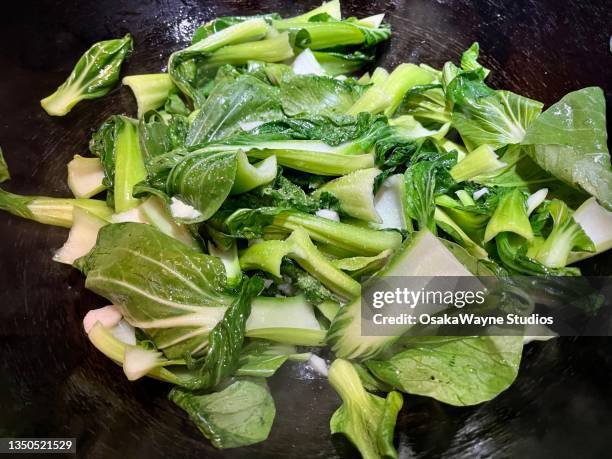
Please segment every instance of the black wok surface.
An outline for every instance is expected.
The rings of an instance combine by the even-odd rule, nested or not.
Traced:
[[[51,261],[52,252],[63,244],[67,231],[0,214],[0,437],[77,437],[78,457],[101,458],[223,457],[228,458],[354,457],[355,453],[342,439],[330,439],[328,421],[339,400],[324,380],[289,364],[269,382],[277,405],[277,416],[269,440],[254,447],[223,451],[214,450],[182,412],[166,399],[169,386],[152,380],[129,383],[118,368],[89,345],[80,323],[87,310],[106,303],[83,288],[83,278],[74,270]],[[315,6],[318,1],[288,2],[263,0],[199,2],[193,0],[123,1],[118,0],[20,1],[2,3],[0,19],[0,147],[4,149],[13,177],[5,188],[17,193],[68,196],[64,165],[76,153],[85,153],[91,132],[111,113],[135,114],[135,104],[127,88],[116,89],[104,99],[81,103],[65,118],[50,118],[37,103],[64,79],[81,53],[94,42],[132,32],[136,49],[122,74],[154,72],[164,69],[170,52],[185,45],[197,25],[218,15],[277,11],[288,16]],[[344,14],[364,16],[384,11],[395,32],[380,61],[389,68],[407,60],[438,66],[458,55],[474,41],[480,41],[483,63],[492,69],[493,84],[551,104],[570,90],[592,85],[603,86],[610,104],[612,94],[611,7],[609,1],[572,1],[430,0],[345,1]],[[609,457],[612,444],[612,342],[606,338],[564,339],[528,345],[517,382],[494,401],[477,407],[453,408],[425,398],[407,396],[396,430],[401,457]],[[596,258],[585,265],[588,272],[612,274],[612,256]]]

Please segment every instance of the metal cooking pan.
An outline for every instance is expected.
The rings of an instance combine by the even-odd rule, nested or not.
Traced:
[[[270,382],[278,412],[269,440],[249,448],[216,451],[179,409],[166,399],[168,385],[150,380],[128,383],[121,371],[90,345],[82,331],[81,321],[86,311],[105,302],[83,288],[83,276],[68,267],[51,261],[52,252],[64,242],[66,231],[1,214],[0,223],[0,437],[77,437],[78,457],[187,458],[355,457],[357,453],[342,439],[330,438],[328,421],[339,400],[326,381],[288,364]],[[123,0],[89,0],[33,1],[3,2],[0,26],[0,142],[14,177],[5,187],[17,193],[68,196],[64,166],[74,154],[85,152],[92,130],[113,112],[135,113],[135,105],[127,89],[117,89],[103,99],[81,103],[65,118],[51,118],[42,111],[38,101],[58,87],[83,51],[96,41],[132,32],[136,49],[122,74],[156,72],[164,68],[170,53],[186,44],[197,25],[216,16],[274,11],[289,16],[316,6],[317,1],[289,2],[261,0],[201,2],[190,0],[127,1]],[[594,84],[604,88],[609,104],[612,96],[611,7],[609,1],[543,1],[447,0],[345,1],[344,14],[364,16],[385,11],[395,33],[380,57],[381,63],[389,68],[407,60],[439,66],[449,59],[455,60],[474,41],[480,42],[484,64],[492,70],[492,84],[550,104],[569,91]],[[423,397],[407,396],[396,430],[401,457],[608,457],[612,440],[612,340],[567,338],[527,345],[518,381],[492,402],[469,408],[454,408]],[[586,273],[612,274],[612,253],[589,260],[583,267]]]

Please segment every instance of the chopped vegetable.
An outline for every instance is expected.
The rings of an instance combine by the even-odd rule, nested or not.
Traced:
[[[93,134],[88,147],[93,157],[75,155],[68,164],[68,186],[75,198],[24,196],[0,189],[0,210],[45,224],[71,228],[65,243],[53,259],[78,268],[86,277],[85,286],[113,304],[87,313],[82,323],[92,346],[121,367],[130,382],[148,376],[174,385],[169,396],[217,448],[244,447],[267,439],[277,413],[266,381],[284,365],[305,365],[322,380],[326,375],[342,401],[330,420],[331,433],[345,435],[366,459],[399,457],[392,438],[403,400],[399,391],[462,407],[488,401],[510,386],[518,374],[524,341],[556,331],[540,326],[526,327],[524,336],[411,336],[412,324],[397,325],[395,336],[364,336],[361,295],[376,282],[405,277],[430,279],[437,276],[493,276],[510,285],[515,275],[543,276],[542,301],[553,304],[567,280],[555,277],[581,275],[572,263],[612,249],[612,170],[607,146],[604,91],[594,87],[573,91],[545,110],[542,103],[484,82],[491,72],[479,62],[480,46],[475,42],[462,54],[459,66],[447,61],[439,70],[423,63],[400,63],[394,68],[373,67],[379,45],[392,35],[383,13],[363,18],[343,18],[338,0],[286,19],[277,14],[217,17],[197,28],[189,46],[172,52],[166,69],[122,78],[135,96],[137,119],[118,114],[108,117]],[[133,48],[130,34],[121,39],[98,42],[82,56],[66,81],[40,104],[52,116],[66,115],[79,100],[103,97],[118,83],[120,67]],[[0,149],[0,183],[10,178]],[[597,301],[584,294],[584,306],[593,310]],[[330,363],[324,347],[337,357]]]

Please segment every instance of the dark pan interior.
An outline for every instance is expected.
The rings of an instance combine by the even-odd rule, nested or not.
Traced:
[[[91,458],[112,457],[199,457],[258,458],[281,457],[355,457],[355,452],[341,439],[330,439],[328,421],[339,400],[324,380],[289,365],[270,381],[278,412],[269,440],[249,448],[221,451],[212,448],[186,416],[166,399],[168,385],[149,380],[129,384],[120,369],[92,348],[82,332],[81,321],[86,311],[105,302],[83,288],[83,278],[75,271],[51,261],[52,251],[62,245],[67,231],[0,215],[0,436],[77,437],[79,456]],[[3,2],[0,18],[0,142],[14,177],[5,187],[17,193],[68,196],[64,166],[75,153],[85,153],[91,131],[113,112],[135,113],[135,104],[126,88],[117,89],[101,100],[81,103],[66,118],[49,118],[37,104],[67,76],[78,56],[94,42],[132,32],[136,49],[123,74],[161,71],[172,51],[184,45],[197,25],[218,15],[276,11],[289,16],[313,7],[319,2],[159,0],[155,1],[83,0]],[[569,91],[592,85],[603,86],[609,103],[612,95],[611,10],[609,1],[514,1],[486,0],[345,1],[344,14],[364,16],[384,11],[395,32],[380,61],[389,68],[403,61],[425,62],[436,67],[458,56],[473,41],[480,42],[484,64],[493,70],[492,83],[550,104]],[[453,408],[422,397],[406,397],[397,432],[402,457],[608,457],[612,440],[612,344],[607,338],[568,338],[528,345],[518,381],[507,391],[490,403],[470,408]],[[586,273],[612,274],[611,254],[585,263]]]

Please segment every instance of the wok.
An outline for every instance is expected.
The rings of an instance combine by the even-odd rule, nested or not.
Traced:
[[[277,458],[354,457],[357,453],[341,438],[330,438],[328,420],[340,401],[325,380],[289,364],[269,381],[278,411],[269,441],[247,448],[217,451],[203,438],[184,413],[167,400],[168,385],[150,380],[128,383],[121,370],[92,347],[82,331],[81,320],[87,311],[106,302],[84,289],[82,276],[67,266],[51,262],[52,251],[62,245],[67,230],[45,226],[2,214],[0,220],[0,437],[76,437],[78,457],[183,458]],[[293,2],[247,0],[204,2],[189,0],[90,0],[32,1],[4,2],[0,23],[0,141],[13,175],[6,188],[17,193],[68,196],[64,166],[74,154],[86,152],[91,131],[113,112],[135,113],[135,104],[128,90],[120,87],[103,99],[81,103],[65,118],[50,118],[37,103],[64,79],[81,53],[94,42],[132,32],[136,49],[123,71],[123,75],[164,70],[170,52],[185,46],[196,26],[216,16],[274,11],[290,16],[316,6],[317,1]],[[590,85],[603,86],[609,103],[612,95],[611,8],[607,0],[574,2],[562,1],[430,0],[345,1],[344,14],[362,16],[383,12],[395,31],[379,59],[388,69],[404,61],[423,62],[439,67],[447,60],[454,59],[475,40],[481,44],[483,64],[492,69],[491,83],[550,104],[571,90]],[[526,346],[521,372],[514,386],[489,403],[469,408],[450,407],[426,398],[407,395],[396,432],[401,457],[608,457],[612,441],[612,342],[606,338],[565,338]],[[587,273],[612,274],[612,255],[593,258],[582,266]]]

